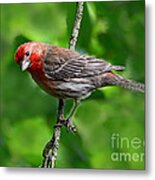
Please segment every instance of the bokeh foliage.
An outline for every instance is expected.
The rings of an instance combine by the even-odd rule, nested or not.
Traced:
[[[1,14],[0,58],[1,68],[1,87],[0,85],[1,95],[0,140],[0,166],[31,167],[38,167],[42,159],[41,155],[43,147],[51,135],[53,126],[56,120],[57,102],[55,98],[44,93],[32,80],[28,73],[22,73],[13,60],[14,53],[18,45],[26,41],[41,41],[51,43],[60,46],[67,47],[74,19],[76,3],[34,3],[30,4],[0,4]],[[57,167],[70,168],[94,168],[117,169],[144,169],[144,161],[111,161],[111,152],[144,153],[144,146],[136,149],[126,147],[113,149],[111,145],[111,137],[113,133],[119,133],[120,137],[126,137],[131,141],[135,136],[144,141],[144,96],[145,95],[117,87],[110,87],[101,89],[93,93],[87,100],[83,101],[75,116],[74,121],[78,129],[78,133],[74,135],[69,133],[64,129],[62,133],[59,152],[58,156]],[[77,50],[81,52],[93,55],[107,60],[114,64],[120,64],[126,66],[126,71],[122,75],[128,78],[144,82],[144,1],[132,1],[130,2],[89,2],[85,4],[85,9],[79,39],[77,45]],[[67,114],[72,104],[69,100],[66,105]]]

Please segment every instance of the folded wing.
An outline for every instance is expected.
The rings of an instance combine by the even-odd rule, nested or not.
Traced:
[[[91,77],[102,74],[103,73],[108,72],[113,70],[120,71],[124,70],[124,67],[122,66],[114,66],[107,62],[101,59],[96,58],[91,56],[80,55],[78,56],[73,57],[75,58],[66,59],[68,60],[61,58],[63,57],[59,57],[59,60],[54,60],[50,61],[50,59],[45,61],[44,64],[44,70],[47,78],[54,80],[68,80],[71,78],[82,78]]]

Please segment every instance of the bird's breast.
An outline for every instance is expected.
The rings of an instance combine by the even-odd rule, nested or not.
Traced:
[[[53,96],[57,96],[55,90],[55,82],[46,78],[46,76],[45,76],[43,71],[39,70],[38,71],[32,72],[31,73],[32,77],[34,80],[44,91]]]

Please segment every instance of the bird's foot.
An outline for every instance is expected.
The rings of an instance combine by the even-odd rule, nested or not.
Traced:
[[[63,120],[59,120],[59,122],[54,126],[55,128],[58,127],[62,127],[63,124],[67,129],[69,132],[76,133],[77,131],[77,130],[76,126],[72,124],[71,120],[69,119],[66,120],[62,119]]]
[[[73,133],[76,133],[77,131],[77,129],[75,125],[73,125],[70,119],[68,119],[64,122],[67,123],[65,125],[67,128],[67,130]]]

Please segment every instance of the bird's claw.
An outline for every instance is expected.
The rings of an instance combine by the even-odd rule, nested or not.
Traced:
[[[58,127],[62,127],[63,124],[67,129],[69,132],[76,133],[77,131],[77,130],[76,126],[71,123],[70,119],[66,119],[68,120],[59,120],[59,122],[54,126],[55,128]]]
[[[74,126],[68,118],[66,121],[66,124],[67,130],[73,133],[76,133],[77,131],[77,129],[75,125]]]

